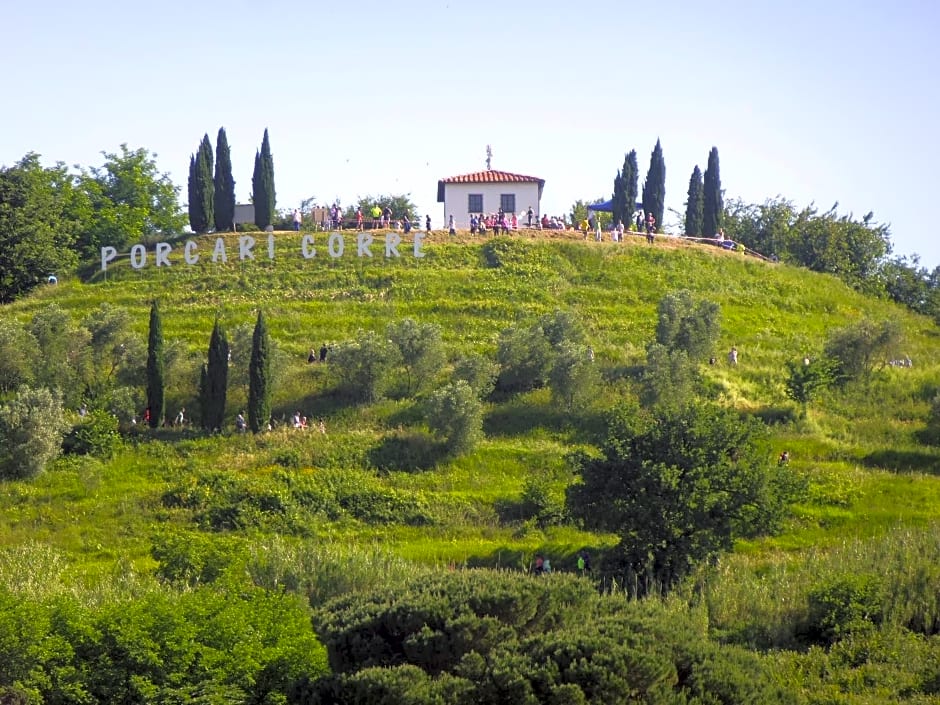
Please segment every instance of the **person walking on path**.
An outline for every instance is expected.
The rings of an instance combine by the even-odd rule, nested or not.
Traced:
[[[646,225],[646,234],[647,242],[651,245],[654,241],[654,236],[656,220],[652,212],[647,214]]]

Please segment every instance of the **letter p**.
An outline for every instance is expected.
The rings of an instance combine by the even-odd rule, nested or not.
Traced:
[[[112,246],[105,246],[101,248],[101,271],[107,271],[107,264],[115,259],[117,254],[116,248]]]

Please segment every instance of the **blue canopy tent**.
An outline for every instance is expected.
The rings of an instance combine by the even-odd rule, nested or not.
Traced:
[[[591,204],[587,205],[587,210],[590,211],[608,212],[613,213],[612,199],[604,202],[600,203]]]

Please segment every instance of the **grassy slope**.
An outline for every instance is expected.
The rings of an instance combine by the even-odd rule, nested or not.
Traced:
[[[720,364],[705,370],[727,404],[760,411],[786,405],[782,384],[785,361],[818,351],[828,331],[864,317],[900,319],[906,334],[904,353],[916,360],[914,370],[889,370],[866,392],[818,404],[806,425],[777,427],[777,447],[790,449],[795,467],[810,476],[812,495],[783,536],[743,546],[737,559],[749,565],[798,560],[804,551],[878,535],[898,525],[934,525],[940,512],[939,454],[913,440],[937,386],[938,330],[931,321],[849,290],[834,278],[680,242],[597,244],[562,238],[517,237],[497,268],[486,265],[479,243],[436,235],[429,239],[425,259],[328,260],[321,235],[316,259],[303,261],[296,234],[279,234],[275,261],[211,263],[204,244],[201,265],[132,271],[125,261],[85,282],[63,281],[1,311],[23,320],[53,301],[79,318],[105,302],[130,309],[145,336],[149,300],[162,298],[165,336],[203,352],[217,311],[229,327],[252,324],[256,307],[264,307],[272,335],[290,360],[275,403],[281,412],[300,407],[311,416],[327,416],[328,437],[279,432],[264,438],[196,439],[129,447],[112,461],[66,460],[34,482],[0,484],[0,547],[40,541],[73,556],[75,572],[106,571],[119,559],[147,568],[150,540],[167,522],[185,524],[190,517],[161,507],[160,495],[196,472],[224,468],[264,483],[285,451],[302,460],[299,473],[317,473],[321,466],[343,467],[369,481],[422,499],[436,510],[433,527],[366,526],[350,521],[313,526],[314,540],[370,547],[380,544],[405,558],[434,563],[461,561],[517,565],[536,550],[550,551],[558,565],[583,545],[601,547],[612,540],[564,528],[541,530],[498,521],[496,504],[517,499],[527,478],[539,474],[559,490],[571,479],[562,457],[584,441],[541,391],[490,407],[487,439],[476,453],[424,471],[375,474],[359,468],[384,435],[417,419],[412,401],[387,401],[368,408],[338,408],[327,395],[326,370],[305,364],[307,350],[325,341],[340,341],[406,316],[440,324],[450,351],[494,352],[499,330],[559,308],[572,311],[588,326],[590,339],[610,381],[599,409],[620,396],[654,332],[656,304],[665,293],[682,287],[722,303],[722,349],[737,345],[741,362],[736,369]],[[189,380],[176,380],[170,403],[194,403]],[[232,414],[245,391],[232,390]]]

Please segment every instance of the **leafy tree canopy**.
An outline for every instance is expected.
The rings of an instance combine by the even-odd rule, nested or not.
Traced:
[[[106,162],[100,167],[92,167],[80,176],[80,185],[91,205],[91,215],[81,234],[79,243],[84,254],[94,256],[104,244],[120,248],[131,242],[158,235],[162,236],[181,232],[188,219],[181,210],[178,201],[179,188],[173,184],[168,175],[159,173],[155,160],[156,156],[141,148],[130,150],[126,144],[121,144],[120,153],[102,153]]]
[[[42,284],[53,274],[61,275],[76,265],[77,258],[72,249],[78,232],[84,211],[83,198],[62,163],[50,168],[42,167],[36,154],[30,153],[12,167],[0,169],[0,303],[8,302]]]
[[[778,529],[797,487],[786,467],[774,467],[763,443],[764,432],[760,422],[719,406],[698,402],[679,407],[659,408],[647,417],[625,408],[611,415],[609,434],[600,458],[580,458],[577,463],[582,482],[569,489],[568,503],[572,514],[582,519],[589,528],[617,533],[621,541],[611,566],[641,592],[651,589],[670,589],[695,565],[730,549],[736,539],[772,532]]]

